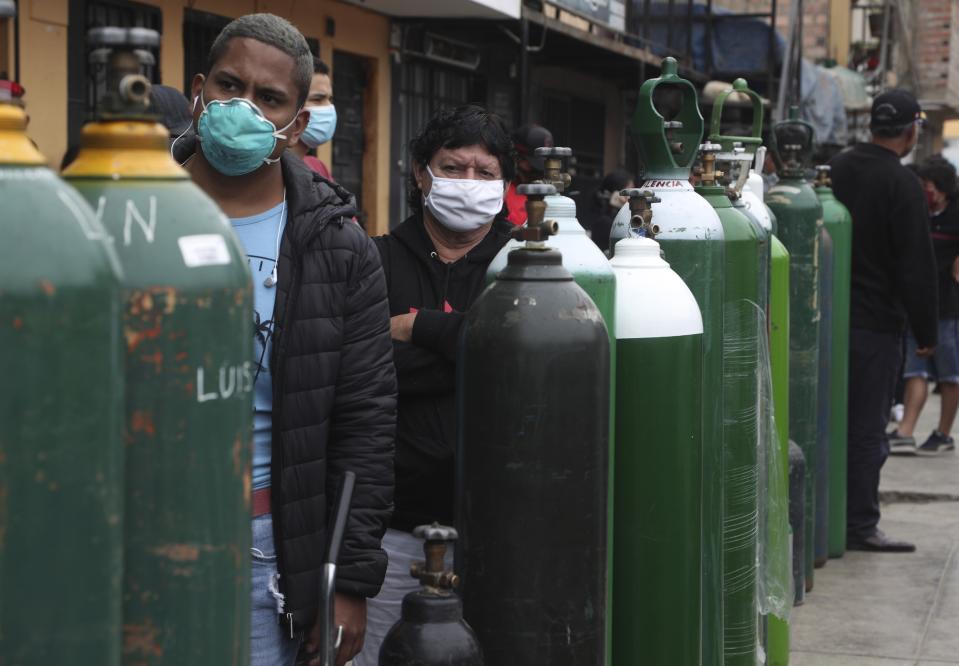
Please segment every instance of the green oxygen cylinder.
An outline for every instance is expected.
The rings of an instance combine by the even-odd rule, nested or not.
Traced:
[[[679,666],[700,664],[702,465],[702,320],[697,302],[688,287],[661,257],[660,245],[646,235],[619,241],[612,263],[617,279],[618,406],[616,412],[617,462],[614,472],[616,512],[613,544],[615,573],[612,664],[669,664]],[[636,189],[623,191],[630,198],[634,229],[649,228],[651,193]]]
[[[778,236],[790,254],[790,436],[802,449],[806,463],[806,514],[805,541],[806,589],[811,589],[813,581],[815,518],[815,481],[817,429],[817,399],[819,368],[819,336],[820,318],[818,257],[823,215],[823,208],[812,186],[805,178],[805,165],[814,149],[814,131],[811,125],[798,119],[798,109],[790,110],[790,119],[776,124],[773,131],[773,152],[781,180],[769,190],[766,202],[778,220]]]
[[[11,82],[0,80],[0,196],[4,209],[0,230],[0,366],[4,379],[0,392],[0,663],[33,666],[57,663],[119,665],[120,626],[120,577],[122,569],[122,376],[119,320],[116,315],[119,264],[103,229],[86,202],[52,172],[25,133],[27,119],[23,109],[15,105]]]
[[[556,192],[545,197],[546,208],[545,218],[556,223],[558,232],[550,238],[549,245],[561,253],[564,268],[571,273],[575,282],[587,293],[602,315],[610,337],[610,452],[610,470],[614,465],[615,447],[616,363],[615,326],[616,282],[614,273],[606,256],[589,237],[577,218],[575,201],[564,194],[572,179],[564,167],[564,161],[572,158],[572,150],[567,147],[543,147],[535,149],[535,156],[544,158],[545,170],[542,183],[552,185]],[[525,246],[522,241],[513,238],[495,256],[486,273],[487,285],[492,284],[507,265],[509,252]],[[613,515],[613,485],[611,480],[609,487],[608,542],[612,543]],[[612,551],[610,547],[608,567],[608,602],[612,604],[613,578]],[[612,631],[612,622],[606,622],[607,633]],[[611,633],[607,634],[607,642],[611,641]]]
[[[756,169],[752,169],[741,197],[767,233],[770,247],[770,267],[768,321],[776,444],[779,448],[780,482],[784,491],[778,499],[785,503],[781,507],[772,502],[768,514],[767,537],[771,543],[790,543],[788,481],[788,437],[789,289],[789,255],[773,231],[777,224],[773,214],[762,200],[763,181]],[[789,622],[774,614],[766,615],[766,651],[768,666],[789,666]],[[756,152],[755,165],[759,170],[764,163],[766,147],[759,147]],[[772,508],[785,512],[778,516]],[[791,571],[791,556],[786,565]],[[777,472],[770,469],[769,474]]]
[[[723,517],[723,590],[724,664],[755,666],[758,641],[757,576],[758,501],[760,417],[757,407],[760,402],[759,370],[761,342],[759,335],[765,335],[759,303],[761,290],[759,237],[752,222],[730,202],[725,188],[717,183],[716,156],[722,149],[719,144],[708,143],[701,146],[700,184],[696,189],[716,210],[723,226],[725,255],[723,351],[723,469],[724,478]]]
[[[703,602],[702,606],[703,664],[716,665],[722,663],[723,647],[722,573],[723,429],[722,395],[724,240],[723,227],[716,212],[703,197],[696,193],[689,181],[690,172],[703,132],[703,119],[698,106],[696,89],[691,82],[678,76],[676,59],[670,57],[663,59],[661,76],[645,81],[641,87],[632,127],[646,170],[639,189],[651,191],[659,199],[652,231],[669,260],[671,268],[686,282],[699,304],[703,319],[704,384],[703,447],[705,473],[703,479]],[[618,213],[613,223],[610,238],[611,253],[615,253],[615,244],[624,238],[636,236],[631,224],[632,213],[628,203]]]
[[[120,302],[125,358],[126,515],[124,531],[123,603],[123,659],[125,664],[177,665],[246,663],[249,658],[250,548],[252,413],[252,288],[247,262],[225,216],[173,160],[168,149],[168,133],[147,110],[150,85],[139,73],[138,49],[155,47],[160,39],[153,30],[102,28],[90,32],[89,44],[109,50],[107,66],[107,94],[95,121],[84,127],[79,156],[65,175],[93,206],[114,243],[124,272]]]
[[[758,237],[759,294],[759,308],[762,318],[758,328],[768,335],[770,349],[773,345],[771,320],[773,241],[782,249],[772,233],[772,216],[762,199],[749,190],[750,181],[762,193],[762,179],[751,168],[754,163],[764,161],[765,149],[761,144],[763,113],[762,98],[749,88],[745,79],[737,79],[732,86],[719,94],[712,108],[710,141],[722,145],[722,151],[716,155],[717,164],[727,173],[722,178],[733,206],[748,217]],[[792,596],[781,592],[782,586],[789,587],[790,553],[788,527],[788,482],[787,449],[783,449],[777,433],[769,425],[777,414],[775,394],[769,396],[769,388],[763,388],[758,402],[761,464],[758,470],[764,492],[758,498],[758,538],[761,542],[757,587],[765,634],[765,647],[768,660],[779,664],[788,663],[788,629],[786,607],[791,604]],[[750,108],[752,117],[751,130],[747,136],[732,136],[722,132],[724,106],[732,100]],[[771,352],[769,361],[761,360],[758,364],[764,387],[774,386]],[[788,361],[788,348],[784,357]]]
[[[751,200],[747,200],[745,189],[751,174],[751,168],[762,141],[763,105],[761,97],[749,88],[745,79],[737,78],[731,87],[726,89],[717,96],[712,108],[709,141],[722,147],[716,158],[717,168],[725,174],[717,179],[727,188],[727,194],[734,208],[746,216],[754,227],[758,237],[760,298],[759,305],[764,317],[768,318],[769,297],[770,247],[769,237],[772,232],[767,220],[761,219],[765,211],[755,210]],[[723,111],[732,98],[740,104],[751,106],[752,118],[749,136],[727,135],[722,130]]]
[[[770,352],[774,413],[776,421],[776,437],[780,452],[781,482],[787,490],[786,507],[788,513],[789,412],[790,294],[789,286],[790,272],[790,260],[788,252],[777,236],[771,235],[771,287],[770,310]],[[775,615],[769,615],[767,623],[767,654],[769,666],[789,666],[790,628],[788,623]],[[774,535],[787,539],[788,535]],[[785,528],[788,532],[788,515]]]
[[[780,508],[784,515],[768,512],[767,537],[771,543],[790,543],[788,481],[788,374],[789,352],[788,318],[789,310],[789,255],[773,231],[777,224],[773,214],[762,200],[763,180],[756,170],[752,169],[741,197],[767,233],[769,239],[770,265],[768,321],[776,443],[779,448],[781,483],[784,490],[778,499],[785,504]],[[789,622],[774,614],[766,615],[766,651],[768,666],[787,666],[789,662]],[[755,167],[761,169],[765,159],[766,147],[759,147],[756,153]],[[791,570],[791,556],[785,566]]]
[[[817,166],[816,194],[823,207],[823,222],[832,239],[833,249],[831,350],[830,368],[831,382],[831,405],[828,510],[828,556],[840,557],[845,553],[846,535],[846,490],[847,460],[846,437],[848,418],[848,370],[852,227],[851,217],[845,206],[834,197],[829,176],[830,166]]]

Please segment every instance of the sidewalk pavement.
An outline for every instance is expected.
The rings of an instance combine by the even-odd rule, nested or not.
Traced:
[[[879,554],[851,551],[815,571],[815,584],[802,606],[793,608],[791,666],[940,666],[959,663],[959,458],[954,451],[933,457],[891,456],[883,469],[880,490],[882,505],[881,529],[892,537],[913,541],[918,551],[910,554]],[[920,444],[938,423],[939,399],[932,394],[915,432]]]

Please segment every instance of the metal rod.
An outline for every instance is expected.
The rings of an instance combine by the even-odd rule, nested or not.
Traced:
[[[707,76],[711,76],[714,70],[714,65],[712,47],[713,8],[713,0],[707,0],[706,5],[706,15],[704,39],[706,56],[705,67]]]
[[[651,4],[651,0],[645,0],[644,6],[643,27],[643,37],[645,42],[648,43],[649,38],[650,16]]]
[[[798,20],[797,22],[798,36],[796,44],[797,49],[795,82],[796,88],[795,105],[801,104],[802,98],[802,63],[804,48],[803,39],[804,41],[804,22],[805,16],[803,10],[803,0],[795,0],[798,10]]]
[[[521,19],[520,88],[520,100],[519,109],[520,117],[517,125],[521,126],[525,124],[529,116],[529,48],[529,19],[524,15]],[[545,25],[541,29],[546,30]]]
[[[13,17],[14,35],[14,81],[21,82],[20,65],[20,11],[21,9],[19,0],[16,0],[17,12],[16,16]]]
[[[782,63],[779,86],[775,111],[775,119],[780,120],[785,119],[788,106],[788,98],[792,89],[792,81],[794,64],[796,32],[799,6],[797,2],[791,4],[789,17],[787,45]]]
[[[882,31],[880,45],[880,60],[878,68],[880,90],[885,89],[886,70],[888,63],[888,58],[887,54],[888,50],[890,15],[891,10],[890,3],[886,0],[883,6],[883,16]]]
[[[675,0],[668,0],[667,5],[668,14],[666,42],[667,48],[672,49],[673,25],[673,16]]]
[[[776,38],[777,32],[776,28],[777,10],[778,9],[777,0],[771,0],[770,15],[770,28],[768,38],[767,66],[768,70],[767,96],[771,97],[774,89],[776,69],[775,64],[775,58]]]

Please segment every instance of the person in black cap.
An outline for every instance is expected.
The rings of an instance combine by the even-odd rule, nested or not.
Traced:
[[[535,148],[554,146],[553,137],[550,131],[541,126],[533,124],[523,126],[513,132],[512,136],[514,148],[517,154],[516,169],[516,176],[509,186],[506,195],[506,204],[509,212],[508,219],[515,225],[520,226],[526,223],[526,196],[519,194],[516,190],[518,185],[532,182],[543,177],[545,169],[545,158],[535,156]]]
[[[848,410],[847,549],[886,552],[914,552],[914,544],[891,539],[878,529],[880,514],[878,492],[881,469],[890,451],[885,430],[901,360],[901,342],[907,320],[917,342],[916,355],[925,358],[933,354],[938,335],[937,276],[924,192],[918,178],[899,162],[914,149],[924,120],[922,110],[914,96],[905,90],[890,90],[874,98],[871,115],[871,142],[858,144],[836,155],[831,162],[834,195],[849,209],[853,220]]]

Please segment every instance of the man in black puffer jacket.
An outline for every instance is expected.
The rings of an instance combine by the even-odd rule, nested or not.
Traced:
[[[439,112],[411,143],[412,172],[409,201],[413,214],[386,236],[375,238],[387,277],[395,362],[399,389],[395,511],[383,544],[389,556],[387,577],[380,595],[370,602],[366,645],[354,661],[354,666],[375,666],[383,637],[399,616],[403,595],[419,585],[409,574],[410,562],[422,558],[422,543],[409,534],[416,525],[439,521],[450,525],[454,518],[454,453],[456,440],[455,361],[460,328],[465,314],[484,289],[488,266],[508,240],[512,225],[506,218],[505,187],[515,173],[512,144],[500,118],[475,105]]]
[[[225,27],[211,49],[208,75],[193,80],[195,130],[175,141],[174,156],[228,216],[246,250],[254,278],[256,358],[253,478],[253,594],[251,663],[257,666],[291,666],[302,638],[308,652],[319,650],[318,594],[327,541],[327,521],[336,487],[348,469],[357,475],[350,518],[340,553],[336,584],[335,621],[344,631],[336,663],[341,666],[361,649],[366,625],[366,598],[377,595],[386,570],[386,556],[380,545],[392,504],[396,390],[385,279],[372,239],[352,220],[356,211],[351,194],[315,173],[285,149],[305,129],[309,113],[303,110],[312,75],[312,58],[304,37],[286,20],[267,14],[244,16]]]

